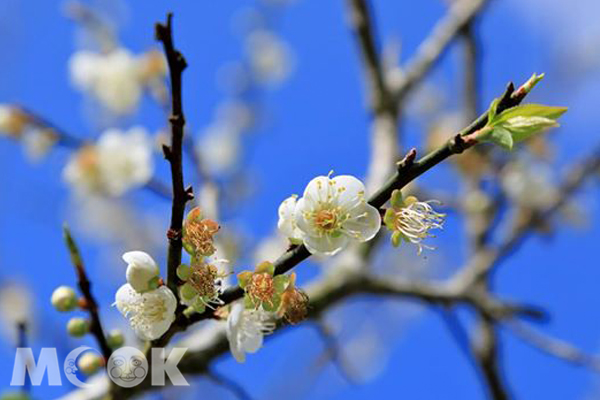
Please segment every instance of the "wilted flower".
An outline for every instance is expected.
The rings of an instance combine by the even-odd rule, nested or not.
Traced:
[[[77,296],[73,288],[66,286],[60,286],[52,292],[51,303],[54,308],[59,311],[64,312],[71,311],[77,307]]]
[[[196,207],[189,212],[184,222],[183,229],[183,245],[188,254],[195,255],[209,256],[215,253],[216,250],[214,246],[214,235],[218,232],[220,228],[219,224],[212,220],[203,218],[203,214],[200,208]]]
[[[256,310],[251,310],[245,309],[244,305],[240,302],[233,303],[227,322],[227,328],[226,332],[230,347],[231,353],[238,362],[243,363],[246,357],[246,353],[255,353],[262,347],[264,334],[269,334],[274,330],[275,325],[270,314],[260,309]]]
[[[270,312],[275,311],[279,308],[281,301],[281,296],[288,283],[288,277],[284,275],[280,275],[274,276],[275,269],[273,263],[265,261],[257,265],[254,271],[242,271],[237,276],[240,287],[245,290],[244,304],[246,308],[257,309],[261,307],[266,311]]]
[[[104,132],[95,145],[84,146],[73,155],[63,171],[64,179],[82,193],[97,193],[120,196],[130,188],[143,185],[151,178],[153,170],[152,145],[145,129],[139,127],[135,127],[126,132],[115,129],[110,129]]]
[[[281,303],[277,314],[279,317],[283,317],[291,324],[296,324],[302,321],[307,317],[309,300],[308,295],[303,290],[299,289],[295,286],[296,274],[292,273],[289,278],[289,281],[286,288],[281,295]]]
[[[220,271],[215,264],[227,263],[227,260],[200,260],[202,261],[193,260],[192,266],[180,265],[177,270],[178,277],[185,282],[180,288],[180,296],[182,304],[192,307],[196,312],[200,313],[204,312],[206,307],[212,308],[214,305],[223,304],[219,299],[222,287],[222,283],[221,279],[228,275]]]
[[[410,196],[403,200],[400,190],[396,190],[392,193],[391,200],[391,207],[386,212],[384,219],[385,224],[392,232],[392,242],[394,246],[398,246],[402,240],[418,245],[418,254],[421,254],[423,248],[432,249],[432,248],[423,244],[421,240],[434,236],[428,232],[432,229],[441,229],[446,215],[438,213],[431,207],[430,203],[434,202],[433,200],[421,202],[414,196]]]
[[[158,266],[152,257],[143,251],[133,251],[123,254],[122,258],[128,265],[126,272],[126,279],[133,289],[140,293],[155,289],[159,286],[158,284],[160,271]]]
[[[326,176],[320,176],[310,181],[305,190],[303,197],[296,202],[296,206],[293,213],[296,226],[305,245],[312,254],[334,255],[344,248],[351,241],[365,242],[373,238],[379,230],[381,225],[381,218],[378,210],[366,202],[364,185],[357,178],[347,175],[343,175],[333,178]],[[280,222],[280,226],[289,227],[289,222]],[[287,214],[289,210],[288,206],[284,206]],[[288,197],[287,202],[292,202]]]
[[[117,291],[115,304],[120,313],[127,318],[132,328],[138,337],[144,340],[153,340],[158,338],[164,334],[169,328],[175,319],[175,311],[177,307],[177,301],[173,293],[165,286],[141,294],[135,291],[129,284],[125,284]]]

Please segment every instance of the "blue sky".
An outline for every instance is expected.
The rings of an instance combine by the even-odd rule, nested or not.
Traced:
[[[270,233],[277,220],[276,210],[283,197],[300,192],[311,177],[331,171],[364,176],[367,160],[369,118],[364,106],[364,84],[355,42],[347,27],[343,0],[296,0],[283,14],[276,31],[289,43],[296,60],[292,77],[278,89],[265,91],[263,99],[270,120],[251,140],[247,161],[256,193],[229,221],[254,240]],[[501,92],[507,80],[522,82],[534,72],[549,73],[541,88],[532,94],[532,101],[570,106],[562,127],[551,135],[557,150],[556,171],[587,154],[600,137],[594,122],[600,94],[600,52],[600,35],[597,28],[598,5],[592,0],[583,0],[567,6],[560,0],[509,0],[492,2],[479,22],[480,41],[483,45],[481,108]],[[47,301],[56,285],[75,283],[61,237],[61,225],[65,220],[75,227],[108,324],[122,323],[116,310],[109,308],[114,292],[125,279],[118,255],[124,244],[94,237],[78,226],[68,188],[59,178],[68,153],[58,149],[41,162],[32,165],[15,143],[2,138],[0,148],[0,282],[17,281],[27,284],[36,298],[34,346],[71,348],[83,342],[63,338],[62,331],[67,318],[53,311]],[[496,276],[495,289],[507,298],[539,304],[549,310],[553,319],[541,328],[590,352],[598,351],[600,333],[599,290],[600,272],[593,253],[600,236],[597,189],[589,185],[576,200],[589,215],[585,230],[559,225],[560,231],[547,238],[533,238],[504,263]],[[50,119],[68,131],[85,138],[99,133],[83,112],[82,96],[70,86],[66,63],[77,46],[75,25],[65,17],[57,1],[0,0],[0,102],[18,102]],[[397,303],[386,303],[388,312],[411,316],[391,330],[389,356],[380,373],[360,386],[346,385],[334,367],[328,366],[303,394],[308,399],[368,399],[392,395],[409,399],[485,398],[477,376],[450,336],[436,311],[419,310]],[[216,81],[218,68],[242,55],[241,37],[231,27],[240,9],[254,5],[254,1],[205,1],[173,1],[128,2],[120,11],[122,43],[137,53],[153,46],[153,22],[163,20],[168,9],[174,11],[175,41],[190,63],[184,77],[184,102],[189,126],[194,134],[210,123],[218,105],[226,97]],[[509,386],[517,398],[583,399],[595,390],[594,375],[537,352],[509,334],[503,334],[503,360]],[[257,398],[273,398],[279,373],[283,368],[290,381],[301,380],[303,371],[323,348],[311,327],[300,327],[274,337],[264,349],[241,366],[228,357],[219,360],[216,368],[240,381]],[[373,0],[381,39],[401,38],[403,60],[408,59],[446,9],[440,0],[413,2]],[[461,72],[460,47],[453,46],[427,81],[446,90],[445,105],[450,109],[458,109]],[[440,233],[435,245],[459,249],[447,252],[451,268],[458,266],[465,251],[456,233],[460,231],[459,221],[451,218],[448,229]],[[129,199],[142,206],[144,214],[155,213],[158,229],[166,228],[169,206],[145,193],[136,193]],[[154,131],[163,125],[163,115],[159,107],[146,100],[139,113],[121,125],[141,124]],[[9,340],[0,341],[0,388],[8,387],[14,354]],[[422,144],[423,123],[407,114],[403,132],[407,146]],[[451,174],[444,167],[423,179],[433,186],[454,187],[446,181]],[[35,387],[36,399],[55,398],[71,388]],[[200,380],[197,388],[226,399],[231,395]],[[588,69],[571,54],[579,49],[597,63]],[[351,301],[350,309],[363,310],[376,304],[365,299]],[[298,271],[303,278],[315,274],[316,267],[309,265]],[[164,247],[156,249],[155,258],[164,261]],[[159,172],[167,180],[166,169],[161,165]],[[378,319],[384,330],[387,318]]]

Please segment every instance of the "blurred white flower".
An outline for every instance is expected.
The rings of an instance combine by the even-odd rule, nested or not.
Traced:
[[[198,154],[203,165],[207,168],[209,172],[216,174],[229,172],[237,163],[240,156],[240,143],[239,130],[226,121],[222,121],[208,127],[202,135],[196,147]]]
[[[130,188],[143,185],[151,178],[153,170],[152,149],[152,142],[144,128],[136,127],[126,132],[115,129],[110,129],[104,132],[95,145],[85,146],[73,155],[63,171],[63,178],[81,193],[100,193],[115,196],[120,196]]]
[[[142,293],[154,289],[158,286],[158,281],[160,272],[158,266],[152,257],[143,251],[132,251],[125,253],[122,257],[123,259],[128,265],[126,272],[126,277],[127,281],[137,292]]]
[[[125,284],[117,291],[116,295],[115,304],[120,313],[128,319],[131,327],[139,338],[143,340],[153,340],[159,338],[168,330],[175,318],[175,312],[177,305],[177,301],[173,293],[165,285],[153,290],[142,294],[135,291],[130,284]]]
[[[278,214],[279,218],[278,223],[278,230],[293,243],[297,243],[302,241],[302,237],[301,232],[296,225],[295,212],[297,201],[297,195],[292,195],[282,202],[278,210]]]
[[[136,57],[125,48],[118,48],[106,53],[99,53],[88,51],[79,51],[73,54],[69,62],[69,68],[72,82],[74,86],[96,98],[103,106],[117,115],[128,114],[137,109],[144,87],[157,88],[157,83],[166,73],[166,65],[163,57],[154,50]]]
[[[508,165],[502,172],[501,182],[504,190],[509,199],[522,207],[533,208],[542,208],[546,207],[554,201],[558,195],[558,190],[552,183],[552,179],[550,171],[548,168],[538,164],[527,164],[516,162]]]
[[[238,362],[243,363],[246,358],[246,353],[255,353],[262,347],[264,335],[272,332],[275,328],[275,324],[272,320],[271,315],[261,309],[253,310],[246,310],[242,302],[235,302],[232,307],[228,317],[226,334],[229,342],[231,353]]]
[[[256,30],[249,35],[247,39],[247,51],[249,55],[250,63],[255,78],[259,83],[271,85],[277,85],[283,82],[290,76],[293,66],[293,56],[290,48],[284,41],[273,33],[266,30]]]
[[[22,138],[23,145],[25,146],[25,151],[28,158],[32,161],[38,161],[48,153],[48,152],[57,141],[57,135],[50,129],[45,129],[37,127],[33,127],[29,129],[26,129]]]
[[[373,238],[379,230],[381,225],[381,217],[378,210],[366,202],[364,185],[357,178],[347,175],[342,175],[334,178],[320,176],[310,181],[305,190],[302,198],[297,201],[294,213],[297,228],[305,245],[311,253],[319,255],[333,255],[339,252],[352,241],[364,242]]]

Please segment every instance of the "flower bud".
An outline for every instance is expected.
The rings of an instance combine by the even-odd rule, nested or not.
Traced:
[[[76,317],[69,320],[67,324],[67,330],[69,334],[75,337],[81,337],[89,332],[90,324],[87,319],[83,318]]]
[[[60,286],[53,291],[51,298],[51,303],[56,310],[63,312],[71,311],[76,308],[78,302],[77,297],[75,291],[71,287],[65,286]]]
[[[124,343],[124,338],[123,334],[120,330],[116,329],[109,332],[106,338],[108,346],[112,349],[116,349],[122,347]]]
[[[104,364],[102,357],[90,351],[83,353],[79,358],[77,362],[78,367],[81,372],[86,375],[91,375],[98,371]]]
[[[160,271],[155,261],[147,253],[140,251],[132,251],[124,254],[122,258],[128,265],[126,273],[127,282],[139,293],[143,293],[158,288],[159,275]]]

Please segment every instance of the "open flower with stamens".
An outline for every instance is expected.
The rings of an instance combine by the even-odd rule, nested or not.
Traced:
[[[422,202],[412,195],[403,200],[400,190],[396,190],[392,193],[391,202],[392,207],[387,210],[384,219],[385,224],[392,232],[392,243],[396,248],[401,242],[401,240],[412,243],[418,246],[418,254],[421,254],[423,248],[432,249],[434,248],[423,244],[422,241],[426,238],[435,236],[428,232],[432,229],[442,229],[445,215],[437,212],[429,204],[437,202],[433,200]]]
[[[190,307],[196,312],[200,313],[204,312],[206,307],[212,308],[222,304],[219,296],[222,290],[222,279],[229,275],[218,270],[217,264],[227,263],[227,260],[213,259],[207,260],[194,260],[190,266],[184,264],[179,266],[177,270],[178,277],[185,282],[180,288],[180,295],[181,303]]]
[[[121,314],[127,318],[136,335],[143,340],[153,340],[159,338],[168,330],[175,318],[175,312],[177,305],[177,301],[173,293],[165,286],[143,293],[137,293],[130,284],[124,284],[116,293],[115,305]]]
[[[334,178],[327,176],[320,176],[310,181],[305,190],[302,198],[297,201],[294,211],[294,218],[300,237],[307,248],[312,254],[329,255],[335,255],[352,241],[364,242],[373,238],[379,230],[381,225],[381,218],[378,210],[366,202],[364,185],[357,178],[347,175],[341,175]]]
[[[271,314],[260,309],[246,309],[241,301],[233,304],[227,320],[227,327],[226,332],[230,347],[231,353],[238,362],[243,363],[246,357],[246,353],[255,353],[262,347],[264,334],[271,334],[275,327],[275,323]]]

